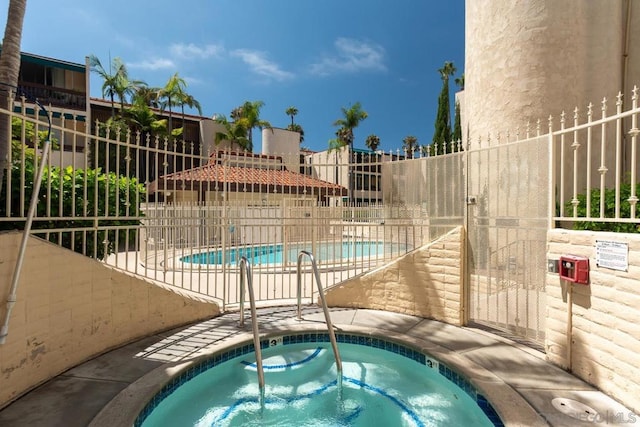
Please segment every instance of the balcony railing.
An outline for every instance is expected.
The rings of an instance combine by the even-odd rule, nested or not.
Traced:
[[[51,87],[35,83],[30,83],[20,82],[19,89],[29,98],[38,100],[43,105],[50,105],[56,107],[62,107],[77,110],[86,110],[86,93],[62,88]]]

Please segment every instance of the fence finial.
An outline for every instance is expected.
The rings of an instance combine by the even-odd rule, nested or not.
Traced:
[[[621,110],[621,108],[623,104],[623,96],[622,92],[619,92],[616,98],[616,106],[618,107],[619,113]]]

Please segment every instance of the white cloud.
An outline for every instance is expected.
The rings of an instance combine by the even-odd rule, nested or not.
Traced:
[[[267,59],[264,52],[242,49],[231,51],[232,56],[238,57],[249,66],[252,71],[262,76],[280,81],[281,81],[295,77],[293,73],[281,69],[279,65]]]
[[[187,44],[181,43],[175,43],[170,45],[169,49],[172,54],[180,58],[193,59],[193,58],[206,59],[212,57],[218,56],[225,50],[221,45],[211,44],[200,46],[198,46],[192,43]]]
[[[157,70],[166,69],[175,69],[176,65],[171,59],[161,58],[152,58],[154,59],[144,60],[139,62],[131,63],[127,63],[127,67],[133,69]]]
[[[338,38],[334,43],[336,50],[335,55],[323,57],[321,61],[311,65],[311,73],[324,76],[341,72],[356,72],[362,70],[386,71],[386,66],[384,63],[385,52],[384,48],[380,45],[347,38]]]

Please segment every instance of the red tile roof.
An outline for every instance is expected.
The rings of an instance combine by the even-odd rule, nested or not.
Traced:
[[[311,193],[315,194],[320,193],[327,195],[346,195],[347,191],[345,187],[288,170],[282,165],[271,163],[269,168],[252,167],[250,164],[243,166],[220,164],[215,158],[215,153],[209,163],[203,166],[166,175],[150,185],[149,191],[201,189],[222,191],[225,187],[229,191],[263,192],[276,190],[277,192],[294,194]]]

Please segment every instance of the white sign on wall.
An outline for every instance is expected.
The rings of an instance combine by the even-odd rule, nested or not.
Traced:
[[[628,271],[628,243],[621,243],[619,242],[596,240],[596,266],[623,271]]]

